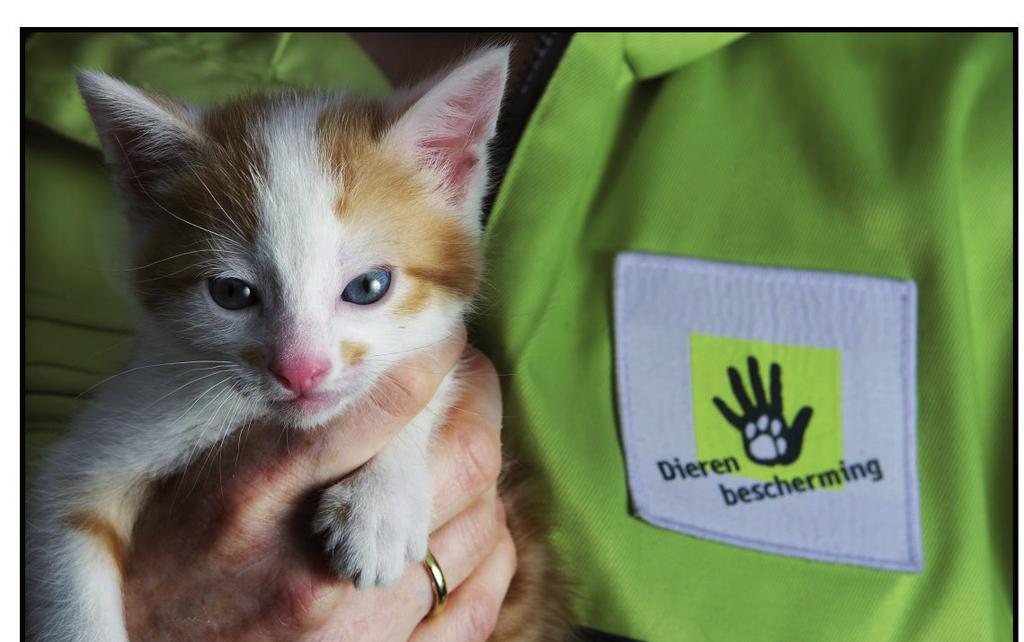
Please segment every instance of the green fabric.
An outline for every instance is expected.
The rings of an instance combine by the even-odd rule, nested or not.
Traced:
[[[78,142],[98,148],[99,141],[79,95],[75,79],[76,69],[97,70],[112,74],[139,87],[197,103],[215,102],[245,94],[285,87],[341,88],[365,95],[386,95],[391,89],[385,77],[351,37],[341,33],[44,33],[31,36],[26,46],[26,116]]]
[[[704,34],[601,34],[575,36],[516,150],[488,227],[490,297],[479,323],[478,340],[505,376],[506,439],[517,440],[546,474],[559,523],[555,538],[578,589],[578,612],[587,626],[647,640],[912,640],[1009,639],[1011,632],[1011,471],[1013,35],[1009,34],[755,34],[727,43]],[[925,566],[921,575],[807,561],[737,548],[653,527],[631,516],[616,414],[613,362],[612,292],[613,258],[623,250],[915,280],[919,288],[918,451]]]
[[[28,121],[25,156],[26,196],[26,456],[30,472],[40,450],[61,435],[69,419],[80,410],[90,388],[119,370],[132,343],[132,314],[126,290],[126,231],[93,127],[75,84],[76,68],[99,69],[142,87],[200,103],[220,100],[248,92],[289,87],[343,88],[371,95],[385,95],[391,90],[386,79],[351,37],[344,34],[196,33],[36,33],[28,39],[25,54],[26,79],[25,110]]]

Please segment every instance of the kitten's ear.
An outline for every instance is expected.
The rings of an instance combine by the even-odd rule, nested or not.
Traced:
[[[404,153],[411,153],[421,167],[433,172],[444,197],[451,206],[474,216],[478,214],[487,179],[487,146],[494,135],[504,92],[508,68],[509,46],[484,50],[443,77],[417,99],[398,121],[388,134],[388,142]]]
[[[188,107],[161,96],[144,91],[103,73],[90,71],[80,71],[77,78],[79,88],[102,143],[105,156],[129,187],[144,187],[146,180],[165,167],[173,166],[199,145],[201,137],[195,123],[195,117]]]

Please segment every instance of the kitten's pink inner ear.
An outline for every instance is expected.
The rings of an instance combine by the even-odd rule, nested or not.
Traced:
[[[467,197],[475,188],[482,187],[485,165],[486,145],[494,135],[507,73],[507,50],[496,50],[464,65],[453,72],[412,106],[396,127],[402,139],[411,140],[418,162],[436,172],[441,180],[441,187],[450,204],[457,207],[465,206]]]
[[[504,76],[498,70],[494,70],[480,80],[478,93],[474,96],[455,96],[449,99],[446,105],[450,110],[438,135],[425,138],[419,145],[431,165],[440,170],[444,177],[444,183],[451,197],[459,201],[463,200],[470,184],[471,175],[481,162],[485,145],[490,139],[499,108]]]

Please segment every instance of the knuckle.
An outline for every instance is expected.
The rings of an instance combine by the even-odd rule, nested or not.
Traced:
[[[493,426],[490,427],[500,430],[503,408],[500,383],[497,371],[492,363],[482,353],[474,352],[470,357],[465,368],[461,373],[465,388],[463,394],[468,396],[473,401],[472,405],[480,408],[480,413],[474,413],[479,417],[481,412]]]
[[[249,504],[274,489],[278,489],[288,484],[292,478],[300,473],[308,458],[308,454],[317,444],[312,434],[298,435],[296,440],[289,442],[289,452],[264,452],[252,457],[243,465],[237,468],[221,485],[227,493],[234,496],[242,503]]]
[[[265,553],[269,542],[280,527],[280,515],[289,508],[278,496],[261,485],[248,490],[234,489],[217,502],[216,511],[211,514],[205,537],[213,546],[213,550],[224,559],[242,564]]]
[[[496,542],[496,538],[499,532],[497,522],[493,517],[495,513],[492,502],[487,501],[481,501],[476,506],[471,519],[465,520],[461,529],[462,550],[478,551],[482,553],[492,548]]]
[[[416,414],[424,406],[431,396],[432,390],[431,384],[426,377],[418,375],[412,368],[406,367],[393,372],[388,378],[388,383],[381,405],[384,411],[395,417],[408,417]]]
[[[487,592],[480,591],[468,598],[466,605],[465,617],[463,622],[464,630],[464,640],[482,641],[489,639],[496,626],[500,607],[497,600]]]
[[[215,534],[211,537],[213,548],[213,553],[221,563],[231,566],[245,566],[265,553],[266,542],[259,532],[256,522],[247,511],[236,510],[234,511],[225,511],[217,518],[217,522],[210,531]]]
[[[470,347],[469,349],[468,369],[472,376],[480,379],[480,383],[485,383],[489,385],[497,385],[498,381],[498,376],[496,368],[490,360],[481,352],[475,348]]]
[[[457,476],[460,488],[468,493],[486,488],[496,483],[501,467],[501,453],[494,440],[486,431],[470,429],[469,425],[463,424],[456,431],[456,456]]]
[[[213,534],[215,540],[232,549],[247,548],[254,531],[253,498],[248,493],[238,492],[233,492],[224,496],[219,503],[218,510],[212,516],[207,532]]]
[[[278,619],[281,624],[291,627],[298,628],[316,618],[329,608],[335,594],[329,582],[309,574],[303,573],[288,579],[285,583],[278,604]]]
[[[281,489],[289,484],[296,473],[291,463],[283,458],[267,459],[263,465],[255,467],[240,475],[229,485],[225,486],[222,497],[222,508],[225,525],[232,529],[244,529],[266,517],[265,513],[277,509],[281,494]]]
[[[518,553],[513,539],[510,532],[507,527],[503,527],[502,536],[496,548],[496,552],[504,560],[509,582],[515,574],[518,567]]]

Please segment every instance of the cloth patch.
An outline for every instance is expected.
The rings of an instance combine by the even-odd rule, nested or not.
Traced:
[[[892,570],[918,572],[923,568],[916,459],[916,288],[913,283],[853,275],[716,263],[683,258],[627,253],[617,256],[615,304],[616,363],[620,416],[630,489],[636,514],[649,523],[696,536],[778,554]]]

